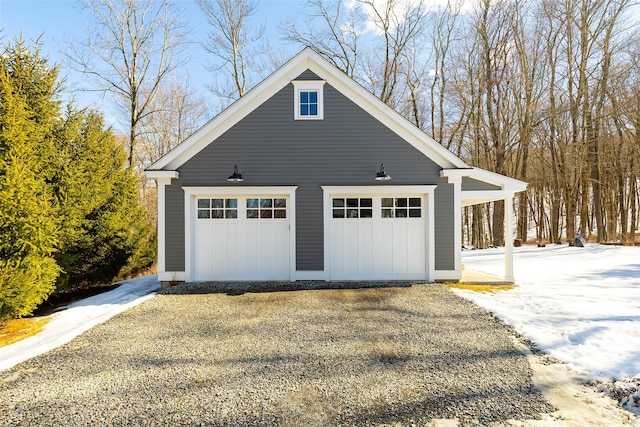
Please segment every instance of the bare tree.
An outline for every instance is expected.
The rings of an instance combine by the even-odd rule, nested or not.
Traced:
[[[394,108],[398,105],[398,97],[402,92],[402,77],[407,67],[404,61],[409,56],[405,55],[406,51],[417,38],[423,36],[428,24],[427,16],[428,10],[425,0],[406,1],[392,0],[377,1],[373,0],[357,0],[369,23],[374,27],[379,44],[374,42],[374,47],[368,54],[365,71],[365,80],[371,84],[372,91],[384,102]]]
[[[431,83],[429,87],[429,112],[431,136],[446,147],[450,149],[457,132],[461,128],[459,119],[452,128],[447,137],[445,133],[447,115],[452,113],[446,109],[446,101],[448,86],[450,79],[449,72],[454,70],[450,69],[452,43],[456,43],[456,28],[460,14],[462,0],[448,0],[447,5],[436,12],[429,32],[431,36],[431,46],[434,64],[431,76]]]
[[[512,70],[508,85],[512,92],[517,120],[515,148],[516,156],[512,173],[519,179],[527,182],[530,163],[529,152],[536,135],[537,128],[540,124],[540,115],[537,110],[539,108],[544,90],[543,85],[543,78],[546,73],[547,69],[544,59],[544,44],[541,37],[542,31],[542,21],[538,19],[527,20],[527,16],[536,9],[527,2],[518,1],[513,16],[513,22],[511,32],[513,37],[514,53],[512,64]],[[528,225],[528,195],[525,191],[517,194],[517,238],[526,241]]]
[[[491,169],[497,173],[504,174],[508,173],[507,164],[509,153],[514,137],[515,126],[514,119],[508,111],[513,110],[516,103],[509,89],[510,80],[512,76],[515,53],[515,47],[512,41],[512,33],[517,22],[516,16],[517,4],[506,1],[499,1],[483,0],[480,4],[476,24],[478,49],[481,53],[481,60],[478,65],[481,71],[479,84],[482,89],[481,93],[488,131],[490,150],[486,153],[493,159]],[[494,203],[492,228],[493,232],[492,240],[494,245],[504,245],[504,204],[501,200]]]
[[[214,59],[210,66],[211,70],[217,74],[217,83],[209,88],[220,98],[223,108],[243,95],[262,74],[264,66],[260,64],[261,58],[269,51],[264,38],[265,29],[264,25],[252,27],[249,22],[249,18],[256,12],[258,2],[253,0],[196,0],[197,4],[206,17],[211,28],[207,38],[203,45],[206,51],[213,55]]]
[[[175,79],[159,90],[151,106],[156,113],[152,116],[147,116],[140,124],[141,144],[137,153],[138,162],[146,167],[158,160],[196,131],[208,114],[205,100],[191,91],[188,86],[182,84]]]
[[[310,10],[303,25],[290,21],[280,28],[286,39],[304,47],[308,46],[312,48],[352,78],[357,78],[358,56],[358,46],[363,28],[362,19],[357,8],[349,6],[345,0],[307,0],[307,6]]]
[[[81,0],[81,7],[87,12],[89,21],[85,40],[75,40],[69,44],[66,54],[69,64],[72,68],[93,78],[97,85],[94,90],[112,94],[121,108],[128,113],[129,132],[128,147],[128,167],[134,166],[135,151],[139,136],[138,124],[156,111],[152,107],[154,98],[167,78],[186,62],[182,54],[187,43],[187,32],[183,24],[179,19],[180,13],[169,0]]]

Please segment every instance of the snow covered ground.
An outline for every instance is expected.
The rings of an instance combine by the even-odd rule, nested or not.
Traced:
[[[585,379],[591,379],[618,382],[619,388],[636,387],[640,384],[640,247],[627,247],[590,244],[583,248],[563,244],[544,247],[526,246],[514,249],[514,274],[517,286],[513,290],[485,293],[454,289],[457,293],[491,312],[537,344],[539,348],[551,356],[565,362]],[[463,251],[462,261],[466,269],[502,276],[504,271],[504,248]],[[640,391],[631,391],[635,397],[640,401]]]
[[[70,341],[87,330],[136,305],[151,297],[161,287],[155,275],[124,281],[122,285],[111,291],[96,295],[74,303],[68,306],[64,311],[60,311],[52,315],[52,318],[39,334],[5,347],[0,347],[0,371],[6,370],[24,361],[53,349]]]

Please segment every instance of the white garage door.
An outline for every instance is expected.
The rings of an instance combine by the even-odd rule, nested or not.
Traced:
[[[289,197],[285,195],[245,195],[239,196],[231,195],[213,196],[200,196],[196,197],[193,254],[194,280],[199,281],[240,280],[246,281],[289,280],[289,242],[290,204]]]
[[[330,242],[331,280],[416,280],[425,279],[426,255],[425,201],[423,196],[395,196],[350,195],[344,197],[331,195]]]

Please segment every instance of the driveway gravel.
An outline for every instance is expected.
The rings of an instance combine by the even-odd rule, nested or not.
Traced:
[[[482,425],[509,420],[535,419],[554,410],[533,386],[527,358],[514,348],[512,329],[440,285],[427,284],[404,287],[257,292],[255,286],[176,286],[90,330],[64,346],[0,373],[0,425],[21,426],[48,425],[204,425],[219,426],[425,425],[435,419],[457,419],[462,425]]]

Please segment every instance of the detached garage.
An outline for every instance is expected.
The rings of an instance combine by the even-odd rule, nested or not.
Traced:
[[[145,171],[158,185],[158,272],[160,281],[414,280],[419,281],[456,280],[460,278],[461,206],[501,199],[510,206],[514,193],[526,189],[526,183],[469,166],[322,58],[307,48]],[[511,277],[510,253],[507,249],[506,278]]]

